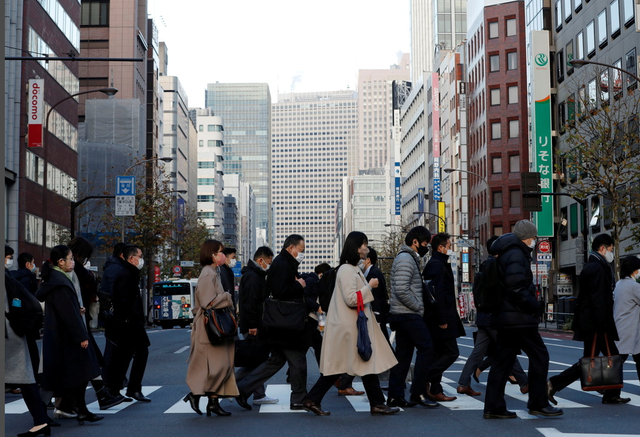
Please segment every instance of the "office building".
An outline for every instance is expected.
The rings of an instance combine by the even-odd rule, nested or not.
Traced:
[[[237,213],[237,219],[236,230],[237,240],[236,247],[238,260],[241,260],[244,266],[251,259],[257,248],[256,243],[255,218],[255,196],[251,187],[248,183],[242,182],[238,174],[223,175],[224,183],[224,196],[231,196],[236,199]]]

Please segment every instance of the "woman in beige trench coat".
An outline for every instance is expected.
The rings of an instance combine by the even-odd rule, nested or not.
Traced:
[[[321,402],[324,396],[341,374],[345,373],[361,377],[371,408],[371,414],[381,414],[385,415],[397,413],[400,409],[387,407],[379,382],[378,375],[394,366],[397,361],[377,322],[370,305],[374,298],[371,290],[379,285],[375,277],[367,283],[360,266],[368,253],[368,239],[363,232],[351,232],[346,239],[340,259],[340,264],[337,274],[335,288],[329,305],[321,352],[320,367],[321,376],[304,400],[303,407],[317,415],[329,415],[330,413],[321,409]],[[372,357],[367,361],[362,360],[357,351],[357,291],[361,292],[365,307],[364,311],[367,318],[367,329],[372,345]]]
[[[232,414],[222,409],[219,403],[219,398],[230,397],[235,397],[239,396],[234,373],[234,364],[235,346],[233,341],[226,342],[214,345],[210,343],[203,322],[204,309],[210,305],[216,309],[229,307],[233,306],[231,294],[224,291],[221,284],[218,267],[226,262],[222,243],[216,240],[207,240],[202,245],[200,255],[200,262],[203,268],[198,280],[194,306],[195,311],[191,336],[191,346],[186,381],[191,391],[183,400],[190,402],[191,408],[198,414],[203,414],[199,409],[199,398],[204,395],[208,396],[207,417],[213,413],[220,416],[228,416]]]

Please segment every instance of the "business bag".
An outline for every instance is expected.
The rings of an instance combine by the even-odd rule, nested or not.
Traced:
[[[623,387],[623,363],[620,355],[611,355],[607,336],[605,332],[604,336],[607,352],[607,356],[595,356],[597,334],[594,334],[593,345],[590,357],[584,357],[580,359],[581,381],[582,391],[599,391],[604,390],[619,389]]]
[[[275,328],[292,330],[297,331],[301,331],[304,329],[308,312],[304,301],[287,301],[275,299],[271,295],[264,301],[263,308],[262,327],[267,328]]]
[[[213,344],[219,344],[226,341],[233,340],[237,334],[237,322],[234,313],[233,307],[220,308],[222,309],[206,308],[204,311],[203,318],[206,332],[210,342]]]
[[[357,330],[358,334],[357,341],[357,347],[359,356],[361,357],[363,361],[369,361],[372,355],[372,347],[368,331],[367,322],[368,319],[364,312],[364,305],[362,295],[360,291],[357,291],[357,313],[358,311],[357,320]]]

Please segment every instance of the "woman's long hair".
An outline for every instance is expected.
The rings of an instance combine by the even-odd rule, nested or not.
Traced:
[[[345,241],[343,249],[341,253],[340,260],[340,265],[347,263],[353,265],[357,265],[361,258],[360,257],[359,249],[364,243],[368,244],[368,240],[367,236],[363,233],[358,231],[352,231],[347,237]]]
[[[51,251],[49,259],[45,260],[42,265],[41,272],[41,276],[44,281],[48,280],[54,267],[58,265],[58,261],[67,257],[71,251],[69,247],[65,245],[56,245]]]

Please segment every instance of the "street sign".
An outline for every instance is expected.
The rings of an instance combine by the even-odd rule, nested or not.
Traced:
[[[550,254],[538,254],[537,257],[537,261],[540,262],[548,262],[552,261],[552,255]]]
[[[236,277],[241,277],[242,262],[238,260],[237,259],[236,263],[232,269],[235,278]]]
[[[116,176],[116,196],[135,196],[136,180],[135,176]]]
[[[135,196],[125,195],[127,196],[116,196],[116,201],[115,216],[135,216],[135,209],[136,201]]]
[[[549,241],[547,240],[543,240],[538,244],[538,248],[539,252],[544,253],[549,253],[551,250],[551,245]]]
[[[178,275],[182,272],[182,268],[179,266],[177,265],[172,268],[172,272],[177,275]]]
[[[194,267],[194,261],[180,261],[180,266],[183,267]]]

